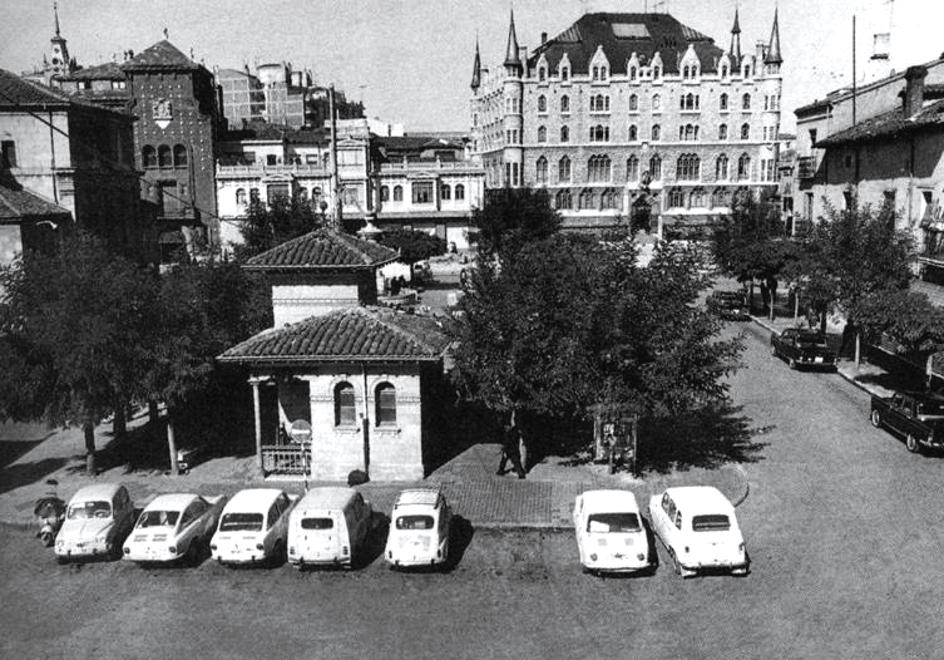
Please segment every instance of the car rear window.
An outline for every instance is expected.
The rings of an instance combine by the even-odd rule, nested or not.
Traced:
[[[797,338],[798,343],[811,346],[824,346],[826,342],[825,336],[820,334],[808,333],[800,333]]]
[[[328,530],[333,528],[333,520],[329,518],[320,517],[322,518],[303,518],[301,521],[301,528],[307,530]]]
[[[70,505],[66,518],[71,519],[106,518],[111,517],[111,506],[109,502],[105,501],[88,501]]]
[[[692,520],[692,528],[694,532],[709,531],[722,531],[730,529],[730,521],[727,515],[720,514],[712,514],[708,515],[702,515],[694,516]]]
[[[640,530],[640,525],[638,516],[634,513],[603,513],[590,515],[588,519],[588,531],[594,533],[615,533],[636,532]]]
[[[426,515],[407,515],[398,517],[395,524],[396,529],[405,530],[429,530],[434,528],[434,517]]]
[[[222,516],[219,528],[220,532],[233,531],[261,531],[263,528],[263,515],[260,513],[235,513],[227,513]]]
[[[161,526],[175,526],[179,516],[179,511],[163,511],[153,510],[144,512],[138,522],[137,527],[142,528]]]

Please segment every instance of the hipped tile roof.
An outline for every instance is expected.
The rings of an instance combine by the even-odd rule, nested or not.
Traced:
[[[396,252],[375,242],[359,239],[350,235],[327,229],[320,229],[286,242],[248,260],[244,268],[252,270],[290,270],[294,271],[314,269],[323,270],[351,270],[377,267],[395,260],[398,256]]]
[[[218,359],[223,362],[250,364],[283,365],[306,363],[361,361],[384,361],[407,362],[439,360],[450,341],[444,330],[435,319],[377,307],[358,307],[341,310],[261,333],[224,352]]]
[[[0,182],[0,222],[23,221],[47,219],[67,219],[71,217],[71,213],[66,209],[31,192],[4,182]]]
[[[906,117],[902,108],[897,109],[860,122],[852,127],[836,133],[816,143],[815,147],[823,147],[866,142],[882,139],[889,139],[901,134],[932,127],[944,127],[944,99],[925,107],[917,113],[910,117]]]
[[[150,69],[179,70],[194,70],[203,68],[195,63],[166,39],[158,42],[135,56],[121,66],[127,70]]]
[[[70,99],[67,95],[37,83],[25,80],[11,72],[0,68],[0,108],[43,105],[48,106],[69,107]]]

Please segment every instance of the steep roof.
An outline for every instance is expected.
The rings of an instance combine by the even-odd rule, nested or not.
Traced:
[[[824,147],[866,142],[893,138],[899,135],[930,128],[944,128],[944,99],[925,107],[917,113],[910,117],[906,117],[902,108],[898,108],[894,110],[860,122],[854,126],[836,133],[816,143],[815,147]]]
[[[37,83],[25,80],[9,71],[0,69],[0,108],[7,108],[27,106],[58,106],[64,108],[70,106],[70,98],[61,92]]]
[[[17,185],[0,181],[0,222],[49,219],[66,219],[71,218],[71,213],[66,209]]]
[[[297,238],[290,240],[248,260],[244,268],[252,270],[266,270],[270,271],[287,270],[353,270],[377,267],[395,260],[398,256],[396,252],[374,242],[360,239],[350,235],[327,229],[320,229]]]
[[[678,63],[689,43],[693,44],[703,72],[715,71],[723,50],[715,45],[713,39],[683,24],[669,14],[645,13],[588,13],[564,31],[537,48],[529,58],[529,66],[534,66],[543,52],[551,70],[555,70],[564,54],[568,56],[573,73],[582,74],[588,72],[590,62],[598,47],[602,46],[613,74],[625,74],[628,60],[634,51],[642,61],[650,62],[657,51],[661,53],[665,73],[678,73]]]
[[[250,364],[261,363],[272,365],[348,361],[427,361],[440,359],[450,340],[437,321],[432,318],[377,307],[354,307],[315,317],[277,329],[265,331],[229,349],[217,358],[222,362]]]
[[[135,56],[122,65],[125,70],[147,70],[151,69],[166,70],[198,70],[204,68],[194,62],[166,39],[158,42]]]
[[[125,80],[126,76],[121,65],[115,62],[108,62],[98,65],[81,68],[67,74],[60,75],[57,79],[64,80]]]

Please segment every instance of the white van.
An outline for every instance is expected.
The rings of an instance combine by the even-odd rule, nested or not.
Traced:
[[[339,565],[351,567],[368,542],[371,525],[372,510],[370,504],[354,488],[336,487],[319,487],[311,490],[297,503],[290,517],[288,536],[288,561],[298,568],[313,565]]]
[[[449,549],[449,541],[452,513],[441,492],[436,489],[407,489],[399,494],[393,508],[385,553],[386,560],[392,567],[429,566],[443,563],[447,560]]]

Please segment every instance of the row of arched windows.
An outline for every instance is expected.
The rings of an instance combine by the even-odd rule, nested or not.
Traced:
[[[448,184],[440,184],[440,199],[445,200],[465,200],[465,186],[462,184],[457,184],[453,187]],[[402,202],[404,190],[402,185],[395,185],[392,189],[392,201],[397,202]],[[380,187],[380,197],[382,202],[386,202],[391,201],[391,188],[385,184]]]
[[[608,155],[594,155],[589,158],[587,165],[587,182],[607,182],[612,180],[612,165]],[[700,158],[695,154],[683,154],[676,160],[676,179],[680,181],[696,181],[701,179]],[[751,156],[745,152],[738,159],[734,177],[735,181],[751,180]],[[559,159],[557,166],[557,182],[566,183],[571,182],[572,170],[571,159],[566,155]],[[726,154],[722,154],[715,160],[715,179],[721,181],[730,180],[729,158]],[[626,162],[626,181],[631,182],[639,181],[641,160],[635,155],[631,155]],[[549,165],[546,156],[540,156],[535,163],[535,174],[537,183],[543,184],[548,182]],[[648,173],[652,181],[662,180],[662,158],[658,155],[654,155],[648,159]]]
[[[732,195],[730,191],[724,188],[719,188],[713,191],[710,196],[703,188],[695,188],[689,192],[680,188],[673,188],[668,191],[666,198],[667,208],[717,208],[730,206]],[[577,210],[603,210],[620,208],[621,193],[618,189],[608,188],[601,190],[588,188],[581,191],[577,198]],[[569,189],[560,189],[554,194],[554,207],[561,210],[574,210],[574,192]]]
[[[731,192],[723,188],[716,189],[709,196],[703,188],[695,188],[689,192],[680,188],[671,188],[666,196],[667,208],[673,209],[682,208],[710,208],[729,207],[732,199]]]
[[[248,190],[248,199],[246,188],[237,188],[235,192],[235,200],[238,207],[245,207],[250,203],[255,204],[260,202],[260,192],[258,188],[253,187]],[[316,186],[311,188],[310,195],[310,200],[315,209],[319,206],[323,196],[322,187]],[[309,202],[309,189],[305,187],[299,187],[295,193],[297,199],[301,202]]]
[[[335,385],[334,393],[335,426],[349,426],[356,425],[358,421],[355,387],[350,383],[345,381]],[[395,425],[397,421],[396,391],[394,386],[388,382],[384,382],[377,385],[374,391],[375,414],[374,418],[376,426]]]
[[[177,144],[172,147],[167,145],[160,145],[156,148],[151,145],[145,145],[142,149],[142,159],[143,167],[147,169],[158,168],[171,168],[186,167],[188,163],[188,155],[187,148],[181,144]]]

